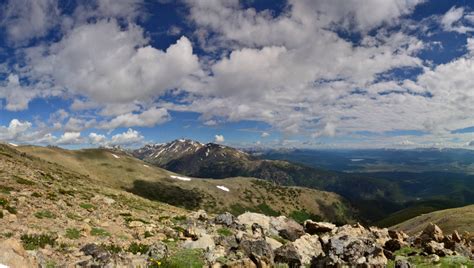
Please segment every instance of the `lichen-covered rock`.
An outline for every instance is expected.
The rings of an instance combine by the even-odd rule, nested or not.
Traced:
[[[254,260],[259,260],[258,262],[269,264],[273,264],[274,254],[272,249],[270,245],[263,239],[251,239],[244,237],[244,239],[240,242],[239,249],[243,251],[249,257]]]
[[[348,225],[337,228],[335,234],[330,238],[328,243],[324,245],[326,255],[321,255],[313,260],[312,265],[315,267],[326,267],[350,265],[367,265],[371,267],[385,267],[388,261],[383,252],[382,246],[376,243],[376,239],[372,232],[366,229],[359,224]]]
[[[214,222],[217,224],[226,225],[224,226],[230,227],[235,221],[235,217],[231,213],[225,212],[227,213],[220,214],[215,217]]]
[[[281,263],[288,264],[289,267],[298,267],[302,266],[301,257],[296,248],[292,243],[289,243],[283,246],[282,246],[276,250],[275,251],[274,263]]]

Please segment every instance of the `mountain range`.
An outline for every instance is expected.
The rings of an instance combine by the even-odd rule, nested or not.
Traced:
[[[279,185],[298,186],[338,193],[349,201],[356,210],[360,220],[375,223],[379,222],[383,226],[394,224],[421,214],[441,209],[461,206],[474,203],[474,180],[470,174],[427,171],[418,173],[402,172],[396,170],[381,172],[347,172],[343,170],[329,170],[318,165],[323,156],[328,156],[326,160],[335,163],[343,163],[342,159],[360,165],[362,161],[350,161],[355,159],[362,160],[370,159],[373,164],[378,161],[399,163],[403,160],[397,154],[398,150],[364,151],[344,151],[326,152],[298,150],[268,151],[261,153],[250,153],[231,147],[212,143],[204,144],[190,140],[176,140],[165,144],[149,145],[133,151],[133,155],[153,165],[182,174],[195,177],[220,179],[238,176],[259,178]],[[410,155],[410,151],[402,151],[405,161],[421,164],[423,160],[428,158],[429,152],[415,150]],[[470,152],[461,152],[454,155],[465,155]],[[429,158],[430,163],[435,163],[433,159]],[[453,156],[447,156],[441,159],[446,159]],[[453,155],[453,151],[445,151]]]

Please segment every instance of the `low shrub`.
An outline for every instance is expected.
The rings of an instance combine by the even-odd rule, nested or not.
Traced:
[[[34,250],[39,248],[43,248],[47,245],[49,245],[53,247],[56,243],[56,237],[50,234],[25,234],[20,237],[20,238],[22,242],[23,246],[26,250]]]

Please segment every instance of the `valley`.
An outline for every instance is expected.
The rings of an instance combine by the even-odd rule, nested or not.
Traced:
[[[468,173],[444,171],[439,162],[449,163],[448,158],[458,162],[466,156],[470,156],[463,160],[464,166],[469,167],[471,152],[464,150],[459,151],[453,150],[438,151],[432,150],[409,151],[391,150],[321,151],[299,150],[290,150],[255,152],[247,152],[226,146],[214,144],[202,144],[189,140],[176,140],[169,143],[146,147],[133,151],[134,155],[151,164],[176,172],[196,177],[220,179],[235,176],[245,176],[258,178],[281,185],[304,187],[338,193],[348,200],[354,208],[359,220],[385,227],[393,225],[424,213],[471,204],[474,202],[474,176]],[[391,171],[367,171],[365,162],[377,163],[381,161],[392,163]],[[398,171],[397,166],[401,163],[408,165],[411,172]],[[427,171],[437,167],[439,171]]]

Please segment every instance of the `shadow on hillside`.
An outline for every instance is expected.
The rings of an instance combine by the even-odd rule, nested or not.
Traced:
[[[133,182],[133,187],[129,189],[126,189],[127,191],[145,198],[155,201],[166,203],[174,206],[183,207],[191,210],[199,208],[201,202],[203,197],[199,192],[191,190],[184,189],[178,186],[166,184],[161,182],[152,182],[141,180],[137,180]]]

